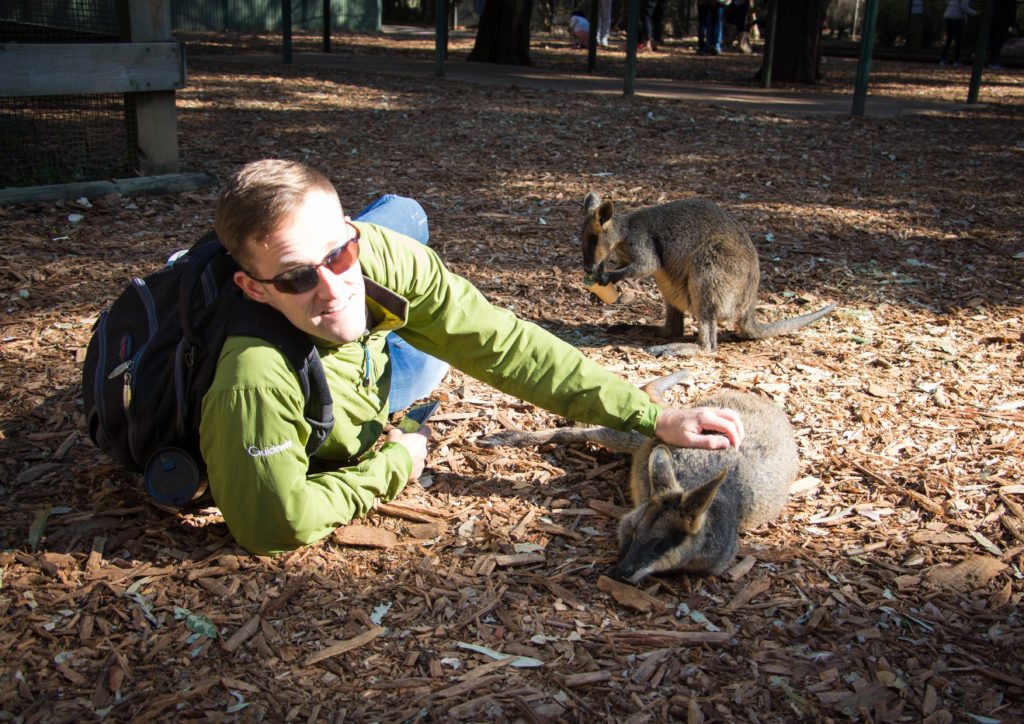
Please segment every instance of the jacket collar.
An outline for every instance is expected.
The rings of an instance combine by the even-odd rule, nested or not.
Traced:
[[[394,330],[405,326],[408,320],[409,304],[408,300],[364,276],[366,300],[373,326],[368,330],[372,333]]]

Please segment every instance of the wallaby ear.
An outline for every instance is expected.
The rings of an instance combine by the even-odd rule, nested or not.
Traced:
[[[613,214],[613,206],[611,201],[603,201],[600,205],[597,211],[597,217],[599,222],[602,226],[606,226],[610,221]]]
[[[601,196],[594,192],[588,192],[584,200],[584,210],[587,215],[591,215],[601,205]]]
[[[652,451],[648,460],[648,476],[649,498],[653,498],[659,495],[680,490],[675,475],[674,467],[670,451],[663,445],[658,445]]]
[[[717,475],[684,497],[681,502],[681,512],[685,526],[689,533],[694,534],[702,528],[706,521],[707,511],[713,501],[721,486],[728,477],[729,467],[724,467]]]

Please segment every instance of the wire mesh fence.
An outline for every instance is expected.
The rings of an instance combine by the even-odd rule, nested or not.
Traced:
[[[120,93],[110,94],[0,97],[0,185],[14,187],[52,184],[131,176],[139,165],[131,105]],[[127,41],[129,36],[127,5],[124,0],[0,0],[0,42],[35,43],[82,43]]]

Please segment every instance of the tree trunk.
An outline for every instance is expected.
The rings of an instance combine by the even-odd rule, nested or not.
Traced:
[[[822,32],[826,11],[833,0],[787,0],[778,6],[774,43],[774,56],[771,74],[771,81],[813,84],[822,79],[820,67]],[[767,53],[762,61],[762,66],[757,75],[757,80],[763,80],[767,61]]]
[[[480,19],[474,47],[466,60],[470,61],[517,65],[532,65],[530,58],[530,27],[533,5],[533,0],[487,0]]]

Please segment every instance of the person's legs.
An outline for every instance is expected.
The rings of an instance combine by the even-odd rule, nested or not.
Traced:
[[[711,8],[709,6],[701,5],[698,8],[698,53],[705,53],[708,49],[708,32]]]
[[[652,49],[654,35],[653,20],[654,11],[657,0],[642,0],[641,8],[640,39],[639,37],[640,44],[649,50]]]
[[[430,396],[433,391],[441,382],[449,371],[448,364],[417,349],[394,333],[390,333],[387,339],[392,368],[390,390],[388,404],[390,415],[405,409],[417,400]]]
[[[448,364],[417,349],[392,332],[387,339],[392,368],[389,401],[389,413],[397,412],[408,407],[417,400],[429,395],[443,379],[449,368]],[[381,197],[359,212],[354,218],[358,221],[377,224],[415,239],[424,244],[429,243],[429,231],[427,217],[419,203],[412,199],[389,194]]]
[[[413,199],[392,194],[387,194],[380,197],[355,215],[354,220],[376,224],[413,238],[424,244],[429,244],[429,232],[427,216],[421,205]]]
[[[964,20],[954,20],[953,59],[954,64],[959,65],[960,63],[962,38],[965,24]]]
[[[655,0],[652,17],[653,29],[652,39],[656,45],[662,45],[664,41],[664,0]]]
[[[712,8],[711,20],[710,37],[708,43],[713,54],[717,55],[721,53],[722,39],[722,30],[724,9],[720,4]]]
[[[599,5],[598,21],[597,40],[600,45],[607,46],[610,35],[611,23],[612,0],[600,0]]]
[[[948,54],[954,37],[953,30],[953,21],[950,19],[945,19],[945,39],[942,51],[940,57],[940,64],[948,64]]]

